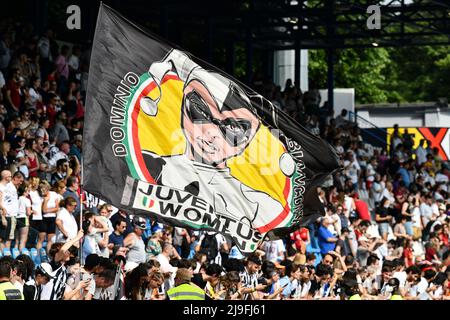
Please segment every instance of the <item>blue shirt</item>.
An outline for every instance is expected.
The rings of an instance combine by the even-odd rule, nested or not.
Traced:
[[[335,248],[335,242],[328,242],[327,239],[330,238],[334,238],[335,236],[326,228],[322,226],[321,226],[318,231],[318,240],[321,254],[323,255],[327,253]]]
[[[123,235],[118,235],[114,233],[116,232],[112,232],[110,236],[109,235],[109,239],[108,243],[113,243],[115,245],[123,246],[123,243],[124,239]]]
[[[404,181],[406,189],[407,188],[408,188],[411,182],[410,179],[409,173],[405,168],[401,167],[402,168],[399,168],[398,172],[401,176],[403,181]]]
[[[279,281],[279,283],[281,287],[285,286],[282,292],[282,294],[284,298],[288,298],[291,294],[292,289],[291,288],[291,284],[290,280],[288,276],[283,276]]]

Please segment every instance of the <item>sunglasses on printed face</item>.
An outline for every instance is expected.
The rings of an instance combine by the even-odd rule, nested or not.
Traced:
[[[193,91],[186,95],[185,100],[185,105],[189,119],[194,123],[212,123],[219,127],[221,133],[229,145],[236,147],[248,141],[251,133],[251,122],[247,120],[243,119],[227,118],[223,120],[216,119],[212,115],[208,105],[200,96],[197,92]]]

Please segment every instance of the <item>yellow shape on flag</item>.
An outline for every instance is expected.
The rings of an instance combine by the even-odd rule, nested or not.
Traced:
[[[264,192],[280,202],[283,206],[287,205],[283,194],[286,178],[279,168],[279,160],[284,151],[283,145],[270,131],[266,126],[261,125],[254,138],[242,154],[228,160],[227,163],[232,175],[250,188]],[[179,155],[185,153],[186,147],[186,141],[181,126],[181,109],[184,83],[179,80],[168,80],[161,85],[161,99],[158,105],[158,114],[154,117],[150,117],[140,111],[137,121],[139,142],[142,150],[148,150],[161,156]],[[157,98],[160,90],[156,87],[147,95],[153,99]]]

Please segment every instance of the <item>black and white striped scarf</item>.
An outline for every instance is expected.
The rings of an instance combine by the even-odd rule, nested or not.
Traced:
[[[54,274],[52,291],[50,296],[50,300],[62,300],[64,295],[66,283],[68,278],[68,275],[66,267],[62,264],[56,263],[58,264],[54,264],[53,261],[51,264],[54,271],[53,272]]]

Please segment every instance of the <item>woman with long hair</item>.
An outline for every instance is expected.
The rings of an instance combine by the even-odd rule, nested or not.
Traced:
[[[60,195],[55,192],[50,190],[50,184],[46,181],[41,181],[39,188],[40,188],[41,196],[43,197],[42,210],[43,219],[45,232],[47,235],[47,252],[54,242],[53,236],[55,236],[56,228],[56,215],[59,210]]]
[[[25,152],[26,166],[28,167],[28,171],[29,177],[37,177],[40,166],[39,160],[36,152],[35,151],[36,143],[35,139],[27,139],[26,142],[24,152]]]
[[[379,229],[380,234],[385,241],[387,241],[388,232],[389,232],[390,221],[392,221],[392,215],[390,215],[389,210],[390,203],[389,199],[388,199],[384,197],[381,201],[379,206],[376,209],[375,221],[378,223]]]
[[[28,240],[29,226],[29,218],[32,212],[31,205],[31,201],[29,197],[29,188],[27,184],[23,184],[18,187],[19,207],[18,214],[16,218],[16,242],[15,247],[18,247],[21,252],[25,247]]]
[[[419,207],[420,203],[420,199],[419,194],[413,195],[415,194],[410,193],[402,204],[401,209],[401,215],[405,217],[406,219],[405,225],[406,231],[407,234],[412,237],[414,235],[412,217],[413,219],[414,213],[414,209]]]
[[[66,191],[66,185],[64,181],[62,180],[55,182],[52,191],[56,192],[58,195],[61,202],[64,198],[64,194]]]
[[[10,155],[9,154],[9,153],[11,149],[11,145],[9,141],[0,141],[0,170],[4,170],[8,168],[11,163],[12,165],[12,160]]]
[[[149,284],[149,278],[150,266],[146,263],[140,263],[137,267],[132,270],[126,275],[125,282],[125,297],[129,300],[144,300],[146,290]]]
[[[224,293],[222,297],[226,300],[238,300],[242,299],[242,284],[241,279],[239,275],[239,272],[235,271],[231,271],[224,274],[226,275],[221,276],[219,281],[220,283],[221,291]]]
[[[164,300],[166,296],[165,295],[164,289],[162,286],[164,282],[164,275],[160,272],[150,271],[150,275],[148,276],[148,280],[147,287],[145,293],[144,300]]]
[[[38,177],[32,177],[29,182],[29,195],[31,202],[31,208],[30,225],[31,231],[29,235],[33,240],[32,242],[36,244],[36,249],[39,250],[42,248],[42,245],[45,240],[46,233],[44,231],[43,219],[42,214],[42,208],[43,198],[42,198],[39,190],[40,180]]]

